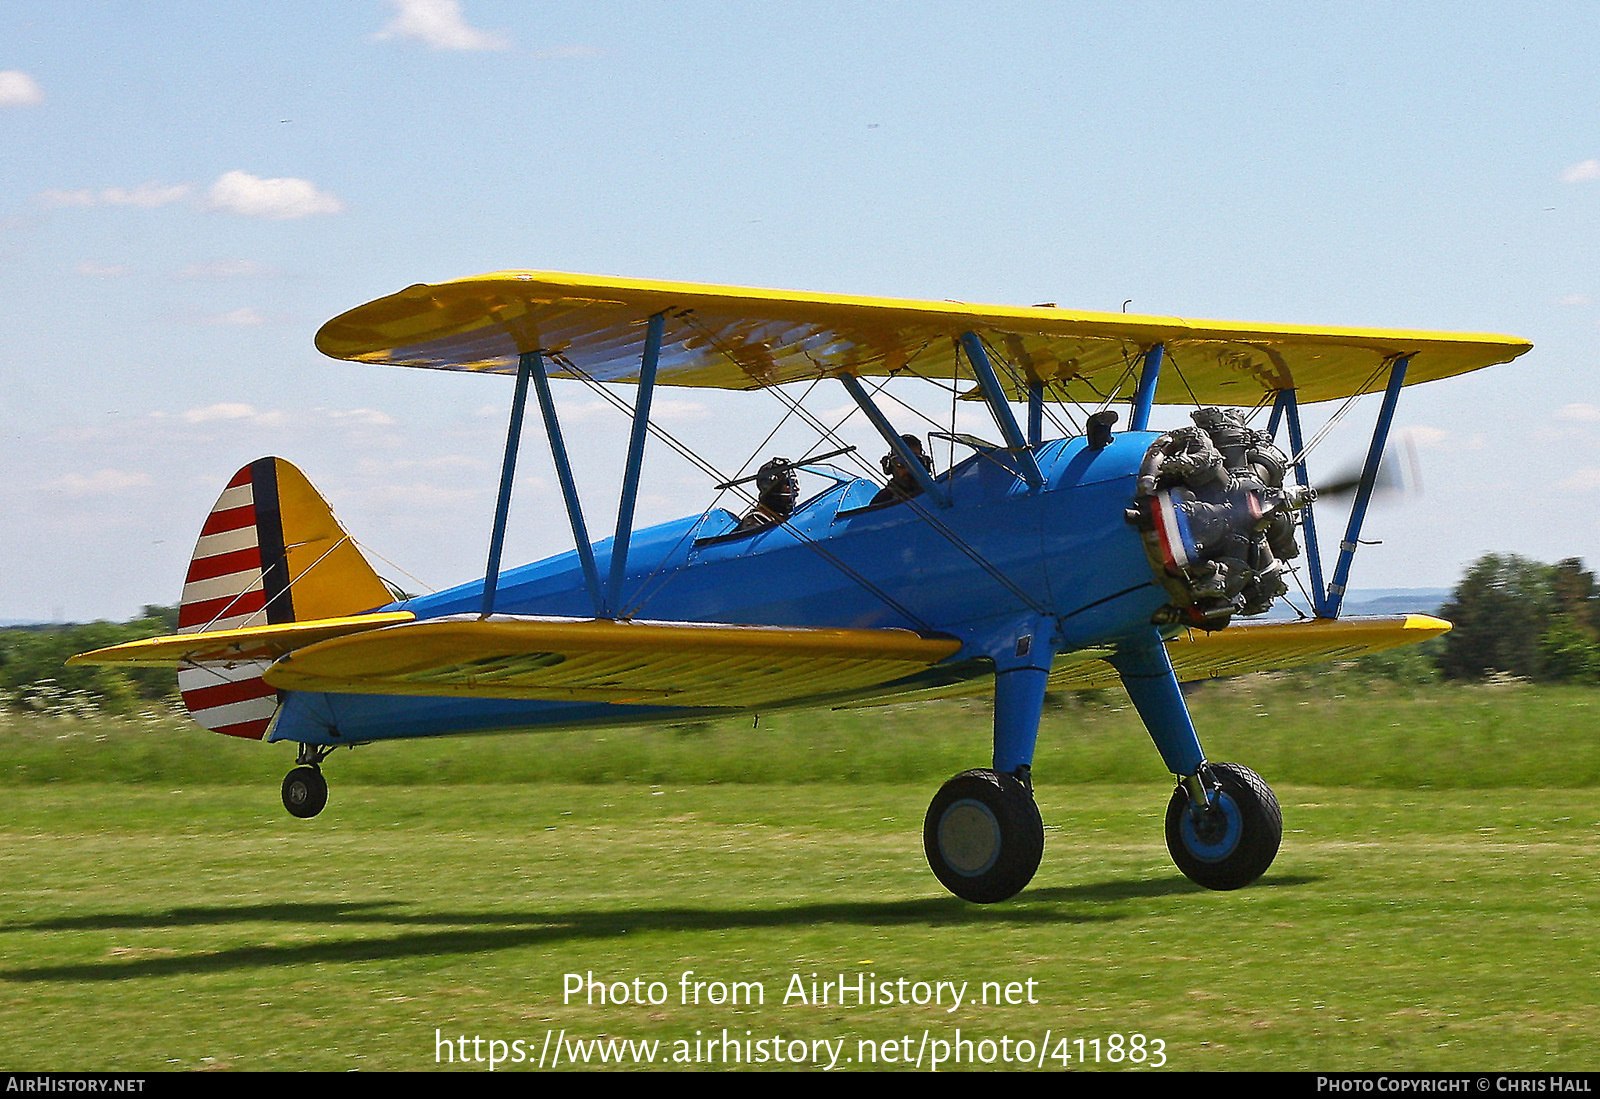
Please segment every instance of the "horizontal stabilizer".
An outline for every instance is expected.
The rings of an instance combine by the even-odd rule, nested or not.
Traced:
[[[416,617],[410,612],[397,611],[156,637],[126,643],[73,656],[66,663],[73,664],[163,667],[216,664],[229,665],[245,661],[272,661],[298,648],[334,637],[410,622]]]
[[[927,638],[898,629],[828,629],[496,616],[437,619],[327,640],[289,654],[267,670],[265,681],[278,689],[343,693],[625,703],[697,707],[754,707],[867,689],[912,675],[955,653],[961,645],[952,638]]]

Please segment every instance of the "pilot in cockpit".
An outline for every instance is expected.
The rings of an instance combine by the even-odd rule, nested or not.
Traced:
[[[799,482],[794,466],[787,458],[772,458],[759,468],[756,479],[758,493],[757,504],[741,519],[734,533],[749,532],[780,524],[792,514],[796,506],[799,492]]]
[[[892,450],[879,461],[884,473],[889,476],[889,483],[874,496],[870,506],[876,506],[914,497],[922,492],[922,486],[914,474],[902,461],[897,451]],[[932,458],[926,454],[919,438],[911,434],[905,434],[900,437],[911,452],[921,463],[930,476],[933,472]]]

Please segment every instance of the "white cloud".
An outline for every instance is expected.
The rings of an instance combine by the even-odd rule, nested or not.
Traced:
[[[448,454],[436,457],[416,458],[385,457],[381,459],[365,458],[358,460],[356,470],[362,477],[375,478],[390,477],[398,473],[422,472],[426,473],[447,474],[475,473],[490,468],[482,458],[460,454]]]
[[[1451,433],[1446,430],[1424,425],[1410,426],[1404,430],[1403,437],[1419,448],[1432,448],[1441,446],[1451,438]]]
[[[1600,489],[1600,467],[1585,467],[1575,470],[1570,476],[1559,482],[1557,487],[1571,491],[1591,491]]]
[[[282,220],[342,212],[345,206],[336,196],[318,189],[309,181],[295,178],[262,179],[236,169],[224,174],[214,183],[208,194],[208,204],[212,208],[246,216]]]
[[[238,403],[221,403],[185,411],[180,415],[183,421],[190,424],[222,420],[237,420],[254,418],[257,414],[252,405]]]
[[[620,417],[621,413],[607,401],[600,399],[562,403],[557,411],[563,424],[570,422],[575,424],[607,419],[611,417]],[[502,417],[508,415],[508,408],[500,408],[497,413]]]
[[[30,75],[18,70],[0,70],[0,107],[36,105],[44,101],[43,92]]]
[[[1561,420],[1575,422],[1600,422],[1600,406],[1586,403],[1569,403],[1556,412],[1556,418]]]
[[[651,414],[652,419],[670,422],[694,421],[706,419],[709,413],[706,405],[699,402],[673,398],[658,398],[652,403]]]
[[[1560,181],[1566,183],[1586,182],[1600,180],[1600,159],[1591,158],[1563,169],[1559,174]]]
[[[97,203],[93,192],[85,189],[72,191],[52,189],[42,192],[36,196],[36,202],[48,209],[81,206],[92,206]]]
[[[128,205],[148,208],[165,205],[178,201],[187,196],[192,188],[187,184],[163,185],[149,182],[132,189],[112,188],[101,191],[100,201],[108,205]]]
[[[1572,306],[1585,307],[1594,303],[1588,295],[1579,293],[1575,293],[1562,296],[1557,300],[1557,304],[1563,306]]]
[[[177,415],[186,424],[226,422],[247,423],[259,426],[277,426],[292,422],[301,425],[311,425],[314,417],[319,423],[323,417],[337,425],[392,426],[397,422],[386,413],[376,409],[360,408],[347,410],[319,408],[288,413],[281,410],[259,411],[251,404],[236,402],[224,402],[192,408]],[[154,419],[165,419],[165,413],[151,413]],[[386,468],[393,463],[384,463]]]
[[[237,326],[253,326],[265,323],[266,317],[253,307],[241,307],[241,308],[218,314],[208,316],[202,319],[207,323]]]
[[[110,469],[102,469],[92,474],[68,474],[44,485],[44,489],[64,492],[68,495],[76,497],[119,493],[129,489],[151,485],[152,481],[148,474]]]
[[[1487,445],[1487,436],[1480,432],[1464,436],[1456,432],[1427,425],[1411,425],[1396,434],[1392,445],[1386,452],[1384,460],[1409,465],[1415,461],[1415,451],[1423,450],[1450,453],[1483,450]]]
[[[75,269],[76,273],[89,277],[97,277],[102,278],[123,276],[129,274],[131,270],[128,266],[117,264],[102,264],[91,261],[85,261],[78,264]]]
[[[276,274],[275,270],[252,261],[240,259],[214,261],[207,263],[190,263],[178,272],[175,277],[181,280],[194,281],[258,277]]]
[[[131,189],[117,187],[107,188],[97,192],[88,189],[68,190],[53,189],[42,192],[35,198],[45,208],[86,207],[105,205],[151,208],[176,202],[186,197],[192,189],[188,184],[166,185],[148,182]]]
[[[394,19],[377,34],[380,39],[398,38],[415,40],[436,49],[466,51],[501,50],[509,48],[511,42],[502,36],[482,31],[465,24],[458,0],[389,0],[396,11]]]
[[[492,490],[487,487],[438,486],[425,481],[407,484],[374,485],[362,492],[363,502],[374,511],[397,509],[451,509],[472,504]],[[525,493],[543,488],[543,484],[536,484],[537,478],[519,478],[519,487]]]
[[[361,408],[350,410],[315,410],[324,413],[336,422],[378,426],[393,426],[396,422],[393,418],[378,410]]]
[[[563,59],[581,57],[599,56],[603,51],[595,47],[582,45],[570,45],[535,51],[530,55],[536,59]]]

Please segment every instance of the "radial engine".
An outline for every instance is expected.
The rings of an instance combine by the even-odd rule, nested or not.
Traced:
[[[1172,599],[1152,617],[1155,625],[1180,624],[1212,631],[1226,626],[1234,615],[1257,615],[1269,610],[1273,600],[1287,591],[1285,563],[1301,552],[1294,536],[1298,512],[1315,498],[1315,490],[1284,482],[1289,460],[1266,433],[1248,427],[1238,413],[1218,408],[1200,408],[1191,415],[1196,425],[1161,434],[1146,452],[1138,477],[1135,502],[1126,510],[1127,521],[1139,529],[1152,570]]]

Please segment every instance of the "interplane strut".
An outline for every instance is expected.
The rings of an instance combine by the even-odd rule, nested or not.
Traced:
[[[1401,388],[1404,383],[1411,357],[1402,355],[1392,361],[1384,394],[1331,580],[1325,587],[1322,560],[1312,504],[1303,511],[1302,532],[1311,580],[1313,611],[1318,618],[1338,619],[1347,587],[1348,577],[1386,446]],[[1268,426],[1269,434],[1275,435],[1280,422],[1286,424],[1297,475],[1301,484],[1309,485],[1297,395],[1293,388],[1278,391]]]

